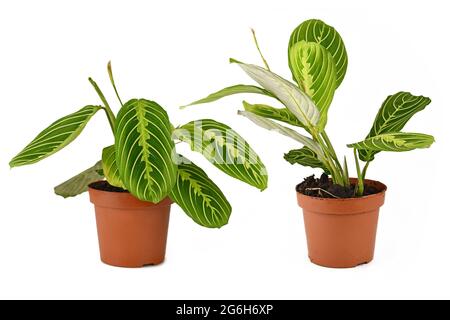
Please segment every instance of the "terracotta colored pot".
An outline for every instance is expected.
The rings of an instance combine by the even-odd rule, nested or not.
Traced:
[[[141,201],[136,198],[129,193],[110,192],[89,188],[90,201],[95,205],[96,218],[101,260],[105,263],[113,266],[135,268],[150,265],[156,265],[162,263],[165,258],[166,244],[170,212],[171,200],[167,198],[157,204]]]
[[[298,205],[303,208],[304,220],[310,261],[318,265],[333,268],[348,268],[367,263],[373,260],[374,254],[379,208],[384,204],[386,186],[379,182],[365,179],[365,184],[373,186],[380,191],[375,194],[358,198],[338,199],[311,197],[297,192]],[[350,182],[355,183],[357,179],[352,178]]]

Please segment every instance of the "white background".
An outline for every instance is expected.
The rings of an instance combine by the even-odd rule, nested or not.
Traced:
[[[0,298],[143,298],[154,299],[177,298],[251,298],[450,298],[450,211],[448,207],[448,149],[450,48],[448,38],[450,23],[446,1],[230,1],[16,1],[0,3],[0,151]],[[93,208],[86,195],[66,200],[53,195],[53,186],[98,161],[102,147],[113,143],[105,115],[99,112],[76,141],[58,154],[35,165],[9,170],[8,161],[44,127],[58,118],[89,104],[99,104],[98,98],[86,79],[94,76],[117,109],[106,71],[106,62],[113,60],[116,81],[123,98],[146,98],[155,100],[166,107],[175,125],[199,118],[213,118],[227,123],[242,134],[262,157],[269,171],[270,187],[263,193],[224,175],[197,154],[193,155],[185,145],[180,150],[205,168],[228,197],[234,209],[229,225],[219,230],[204,229],[196,225],[175,205],[172,211],[166,262],[159,266],[133,270],[108,267],[99,261]],[[434,134],[437,142],[431,149],[399,154],[380,154],[369,170],[368,177],[385,182],[388,186],[387,201],[381,212],[375,260],[369,265],[347,270],[330,270],[313,265],[308,260],[301,212],[296,203],[294,186],[314,170],[288,164],[281,155],[298,145],[286,138],[258,128],[236,113],[243,98],[251,102],[265,102],[264,98],[253,95],[228,98],[216,103],[179,111],[177,107],[229,85],[252,82],[237,66],[228,64],[228,57],[260,64],[259,57],[253,45],[249,27],[256,28],[261,47],[273,70],[288,78],[287,43],[291,32],[302,20],[318,17],[336,28],[344,39],[349,57],[347,76],[336,94],[329,115],[328,132],[341,155],[351,155],[345,144],[365,138],[380,105],[387,95],[403,90],[432,97],[432,104],[409,122],[406,130]]]

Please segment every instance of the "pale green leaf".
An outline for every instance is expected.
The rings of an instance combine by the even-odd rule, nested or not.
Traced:
[[[54,192],[59,195],[65,198],[69,197],[73,197],[78,195],[87,191],[89,184],[104,179],[103,175],[101,174],[102,166],[102,162],[100,161],[93,166],[73,177],[59,185],[54,188]]]
[[[106,179],[110,185],[124,189],[126,188],[121,181],[119,171],[117,166],[116,157],[115,146],[113,145],[103,149],[102,156],[103,172]]]
[[[279,121],[284,122],[288,124],[304,128],[303,124],[286,108],[276,108],[263,104],[250,104],[243,100],[243,104],[245,111],[251,112],[259,116]]]
[[[288,153],[283,156],[285,160],[292,164],[299,164],[303,166],[306,166],[314,168],[318,168],[322,169],[325,173],[330,174],[328,169],[323,162],[319,160],[317,156],[312,150],[307,147],[303,147],[302,149],[297,149],[289,151]]]
[[[390,133],[378,135],[359,142],[347,145],[348,147],[353,148],[360,150],[366,150],[378,152],[380,151],[384,151],[401,152],[408,151],[420,148],[426,148],[430,147],[434,140],[433,136],[425,134],[417,133],[409,133],[400,132],[396,133]]]

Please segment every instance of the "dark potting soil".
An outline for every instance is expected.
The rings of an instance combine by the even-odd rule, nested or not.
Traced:
[[[351,198],[355,197],[355,188],[357,186],[353,184],[349,187],[345,187],[335,184],[334,185],[326,174],[322,174],[320,178],[317,178],[313,175],[308,177],[304,179],[304,181],[296,186],[296,191],[308,196],[324,198]],[[378,189],[372,186],[365,184],[364,187],[364,196],[378,193],[380,191]]]
[[[128,191],[121,188],[110,185],[107,181],[100,181],[92,183],[88,186],[94,189],[103,191],[112,192],[127,193]]]

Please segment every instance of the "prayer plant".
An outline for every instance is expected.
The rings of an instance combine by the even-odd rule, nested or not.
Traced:
[[[113,186],[127,190],[139,199],[156,203],[169,196],[177,204],[197,223],[206,227],[221,227],[227,223],[231,213],[231,206],[222,192],[203,170],[184,157],[176,153],[175,144],[182,141],[190,144],[192,150],[200,152],[213,164],[224,173],[262,190],[267,187],[267,177],[264,164],[245,140],[225,124],[209,119],[193,121],[176,128],[171,123],[165,109],[155,102],[144,99],[132,99],[125,103],[119,97],[109,62],[108,69],[110,80],[121,106],[117,116],[113,112],[103,93],[93,80],[89,79],[99,96],[103,105],[99,106],[89,105],[74,113],[57,120],[43,131],[15,157],[10,162],[11,167],[22,166],[38,162],[64,148],[78,136],[92,117],[100,110],[105,111],[114,137],[114,144],[103,149],[101,160],[93,166],[55,188],[56,193],[64,197],[75,196],[87,190],[89,184],[104,178]]]
[[[254,93],[264,95],[274,99],[285,107],[277,108],[262,104],[251,104],[243,101],[244,111],[237,112],[263,128],[276,131],[297,141],[304,146],[300,149],[292,150],[285,154],[285,159],[290,163],[322,169],[331,176],[333,183],[346,187],[350,186],[350,182],[346,158],[341,163],[326,131],[327,115],[335,92],[341,84],[346,73],[348,61],[345,45],[339,33],[332,27],[319,20],[307,20],[299,25],[292,33],[288,45],[288,60],[294,83],[285,79],[271,71],[267,62],[260,50],[254,31],[252,30],[256,46],[264,63],[264,67],[244,63],[230,58],[231,63],[237,64],[260,86],[246,85],[237,85],[225,88],[189,105],[212,102],[224,97],[240,93]],[[354,195],[361,196],[364,192],[364,180],[369,166],[377,153],[383,151],[400,152],[429,147],[435,140],[432,136],[420,133],[402,132],[403,127],[412,116],[426,107],[432,101],[426,97],[413,95],[407,92],[399,92],[387,97],[377,115],[370,131],[364,140],[347,146],[353,149],[358,177],[358,182]],[[303,129],[305,135],[283,125],[279,122]],[[363,169],[360,168],[359,160],[365,162]]]

